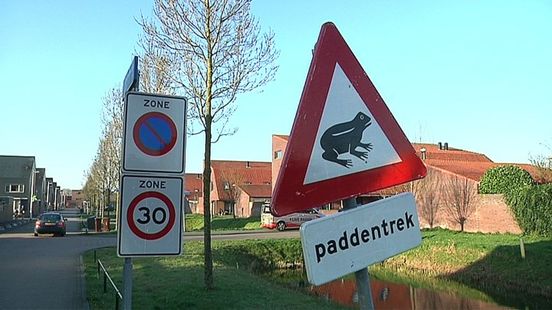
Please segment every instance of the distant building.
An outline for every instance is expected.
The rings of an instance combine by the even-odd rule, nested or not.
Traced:
[[[35,200],[33,203],[34,214],[39,214],[44,212],[47,210],[46,187],[47,189],[46,177],[46,173],[45,168],[38,168],[36,169],[34,194]]]
[[[270,201],[271,195],[271,162],[242,161],[229,161],[213,160],[211,163],[212,170],[211,179],[211,211],[213,215],[234,214],[238,217],[260,216],[262,204]],[[203,205],[198,205],[198,213],[203,213]]]
[[[38,213],[38,209],[33,210],[33,198],[36,175],[35,156],[10,156],[2,155],[0,158],[0,196],[7,197],[11,197],[13,215],[17,217],[31,218]]]
[[[201,173],[186,173],[184,182],[185,190],[184,188],[187,203],[184,205],[186,206],[185,211],[187,213],[199,213],[199,206],[201,203],[201,211],[203,208],[203,190],[202,192],[203,184],[203,178]]]
[[[48,178],[45,179],[46,185],[46,191],[45,195],[46,199],[46,209],[47,211],[55,209],[54,208],[54,199],[55,191],[53,178],[46,177]]]
[[[80,189],[68,190],[70,189],[65,189],[61,192],[63,192],[63,196],[65,200],[64,205],[67,208],[77,208],[81,209],[83,208],[84,196],[84,192]]]
[[[430,173],[436,174],[439,182],[445,184],[447,179],[454,178],[460,178],[466,180],[477,189],[481,178],[488,169],[499,166],[510,165],[517,166],[529,172],[535,181],[539,183],[544,183],[552,181],[542,179],[537,168],[527,164],[496,163],[483,154],[473,152],[450,147],[448,143],[441,143],[434,144],[412,143],[412,145],[417,154],[422,160]],[[522,232],[501,195],[479,195],[475,210],[471,218],[466,223],[465,230],[470,231],[493,232],[505,232],[518,233]],[[272,135],[272,151],[273,155],[272,166],[272,184],[275,184],[282,164],[282,160],[286,149],[289,137],[285,135]],[[363,195],[356,199],[363,204],[378,198],[397,194],[401,192],[413,190],[414,182]],[[434,225],[457,230],[457,224],[449,220],[442,208]],[[337,201],[323,207],[329,213],[334,212],[341,208],[341,202]],[[426,222],[420,217],[422,227],[427,226]],[[445,194],[439,193],[441,197]],[[305,206],[309,208],[314,206]]]

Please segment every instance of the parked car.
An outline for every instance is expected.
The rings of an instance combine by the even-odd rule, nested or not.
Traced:
[[[276,228],[280,231],[283,231],[288,228],[298,228],[304,223],[325,216],[316,209],[309,209],[302,212],[293,213],[291,214],[279,217],[276,217],[271,214],[269,205],[263,206],[263,211],[261,215],[261,227],[272,229]]]
[[[40,234],[52,234],[62,236],[62,237],[66,235],[66,226],[64,217],[60,213],[56,212],[48,212],[40,215],[35,223],[34,236],[38,236]]]

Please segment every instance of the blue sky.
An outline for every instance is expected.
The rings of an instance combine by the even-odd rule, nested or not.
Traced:
[[[276,35],[276,44],[281,53],[278,61],[280,68],[275,80],[262,90],[238,97],[238,110],[232,118],[231,125],[239,128],[237,134],[223,139],[213,147],[213,159],[271,161],[271,134],[289,134],[321,24],[329,20],[335,23],[408,137],[413,142],[448,142],[450,146],[486,154],[496,162],[528,162],[530,156],[549,155],[552,144],[552,3],[545,1],[464,1],[445,2],[423,1],[263,1],[253,1],[253,12],[264,29],[272,29]],[[90,165],[96,152],[101,130],[101,99],[110,88],[120,86],[133,56],[140,29],[135,19],[140,13],[151,14],[152,0],[122,1],[3,1],[0,5],[0,79],[2,132],[0,136],[0,155],[35,155],[38,167],[46,168],[47,175],[56,179],[63,188],[80,188],[84,182],[83,173]],[[203,146],[201,136],[188,137],[186,172],[200,172],[202,168]]]

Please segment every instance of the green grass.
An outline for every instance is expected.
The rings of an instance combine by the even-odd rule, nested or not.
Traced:
[[[211,227],[213,231],[236,230],[256,230],[261,229],[260,222],[260,217],[242,218],[234,218],[230,214],[225,216],[219,216],[213,217],[211,223]],[[186,214],[186,221],[185,225],[186,231],[203,231],[204,227],[203,215],[199,214]]]
[[[526,250],[526,258],[522,260],[520,252],[520,236],[508,234],[495,234],[463,233],[444,230],[431,230],[423,232],[423,240],[422,245],[412,250],[389,259],[383,263],[372,266],[370,271],[378,276],[388,279],[392,277],[401,278],[399,282],[406,282],[415,286],[422,286],[435,288],[448,291],[461,291],[465,295],[487,300],[491,300],[514,306],[525,305],[552,298],[552,240],[538,237],[527,236],[523,238]],[[512,304],[512,296],[516,296],[517,300]]]
[[[523,237],[527,257],[522,260],[520,252],[520,236],[507,234],[486,234],[453,232],[441,229],[422,231],[423,241],[419,247],[370,267],[370,272],[375,278],[443,291],[452,292],[468,297],[495,302],[517,308],[546,308],[552,296],[552,239],[528,236]],[[252,272],[269,273],[279,267],[300,265],[303,259],[299,239],[276,240],[212,241],[215,261],[215,282],[218,288],[212,292],[203,290],[203,268],[202,243],[186,242],[185,255],[177,258],[148,258],[135,260],[135,288],[156,302],[148,303],[144,299],[144,308],[156,308],[158,303],[170,308],[274,308],[282,298],[268,297],[261,303],[257,303],[258,296],[264,296],[266,290],[273,291],[277,294],[297,294],[297,300],[308,300],[308,305],[297,301],[290,302],[291,308],[312,308],[313,298],[293,290],[285,289],[268,281],[266,276],[255,276]],[[107,263],[113,270],[116,279],[120,280],[122,260],[115,257],[115,249],[105,253]],[[87,267],[87,281],[95,281],[89,274],[91,254],[85,256]],[[92,302],[94,309],[105,309],[99,300]],[[229,303],[217,304],[210,299],[224,298]],[[301,290],[301,281],[289,286]],[[158,292],[166,290],[168,294],[154,295]],[[257,295],[248,303],[243,300]],[[197,301],[207,299],[205,306]],[[141,281],[145,281],[144,288],[140,288]],[[229,291],[230,297],[221,291]],[[285,282],[277,279],[271,282]],[[335,306],[322,303],[327,307]]]
[[[133,258],[133,309],[287,309],[339,309],[343,307],[298,291],[289,289],[272,283],[266,279],[251,273],[248,268],[234,264],[222,264],[215,258],[214,272],[215,290],[206,290],[203,283],[203,242],[187,242],[185,246],[185,254],[179,257]],[[91,309],[109,309],[114,307],[115,299],[113,290],[108,287],[108,293],[103,294],[103,281],[97,277],[92,250],[84,255],[84,260],[86,276],[86,286]],[[107,268],[117,286],[122,290],[122,275],[123,259],[117,257],[115,248],[97,249],[97,256]],[[214,248],[225,247],[223,242],[213,242]]]

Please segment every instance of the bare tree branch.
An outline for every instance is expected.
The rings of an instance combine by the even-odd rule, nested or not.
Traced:
[[[251,0],[155,0],[152,21],[141,16],[138,22],[144,31],[145,47],[152,46],[163,51],[170,65],[170,80],[175,89],[188,98],[188,134],[205,133],[204,188],[209,188],[211,177],[211,144],[217,142],[222,137],[234,134],[236,129],[227,129],[230,118],[236,110],[238,95],[260,88],[273,79],[278,68],[275,63],[279,53],[274,46],[274,33],[262,34],[258,23],[250,13]],[[211,251],[210,244],[210,191],[206,190],[204,198],[205,228],[205,283],[207,288],[213,288]],[[202,129],[196,130],[196,125]]]
[[[445,186],[445,210],[451,220],[459,224],[462,232],[464,229],[465,222],[471,217],[475,210],[475,204],[477,197],[477,190],[474,182],[466,178],[454,176],[448,179]]]

